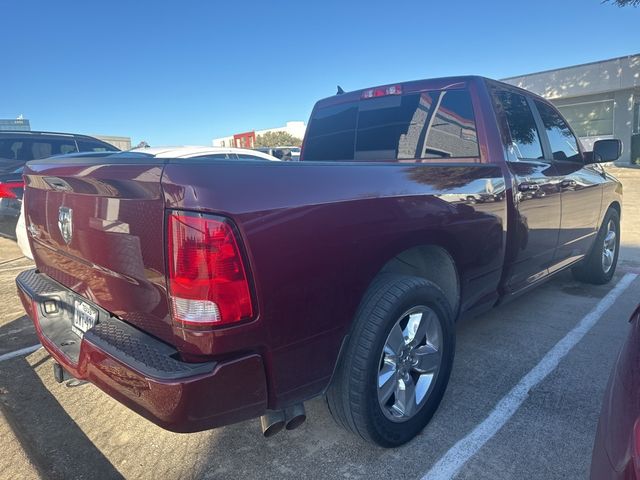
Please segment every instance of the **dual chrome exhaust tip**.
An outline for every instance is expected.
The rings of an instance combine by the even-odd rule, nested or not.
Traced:
[[[260,420],[262,432],[265,438],[269,438],[278,433],[284,428],[287,430],[292,430],[300,426],[306,419],[306,412],[303,404],[299,403],[287,408],[283,410],[278,410],[268,411],[260,417]]]

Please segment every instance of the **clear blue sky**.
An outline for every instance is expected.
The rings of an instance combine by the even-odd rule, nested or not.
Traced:
[[[236,132],[278,126],[289,120],[306,120],[315,100],[334,94],[337,83],[347,90],[404,80],[459,74],[477,74],[500,78],[640,52],[640,8],[619,8],[596,0],[492,1],[332,1],[262,2],[168,1],[0,0],[1,16],[0,118],[12,118],[22,114],[31,120],[33,129],[131,136],[135,144],[144,138],[152,145],[209,144],[212,138]]]

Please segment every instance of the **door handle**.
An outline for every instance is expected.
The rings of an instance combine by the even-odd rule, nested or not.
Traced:
[[[574,188],[577,186],[577,182],[574,180],[563,180],[560,185],[562,189],[563,188]]]
[[[523,182],[519,184],[518,185],[518,190],[521,192],[527,192],[536,191],[540,189],[540,188],[539,184],[530,182]]]

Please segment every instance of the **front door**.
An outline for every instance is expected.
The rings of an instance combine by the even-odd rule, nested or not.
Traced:
[[[509,228],[512,233],[510,245],[510,249],[507,253],[507,271],[506,286],[509,291],[517,291],[535,282],[549,273],[549,267],[552,263],[557,245],[561,214],[561,200],[558,176],[553,162],[544,157],[539,126],[533,114],[530,101],[523,95],[514,91],[496,89],[494,93],[498,118],[502,127],[506,145],[507,157],[507,165],[516,181],[513,187],[514,204],[516,209],[510,220]]]
[[[588,253],[598,231],[603,191],[603,184],[606,180],[602,166],[598,164],[585,165],[583,156],[576,138],[565,121],[551,105],[537,100],[534,102],[544,127],[543,143],[546,143],[546,157],[552,161],[557,172],[562,193],[562,216],[557,250],[552,271],[574,262]]]

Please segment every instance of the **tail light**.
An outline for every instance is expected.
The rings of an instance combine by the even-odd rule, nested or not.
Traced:
[[[393,95],[402,95],[402,85],[392,85],[394,86],[380,87],[364,90],[361,95],[361,99],[366,99],[386,96]]]
[[[5,198],[16,199],[18,194],[13,190],[24,189],[24,182],[8,182],[6,183],[0,183],[0,198]]]
[[[230,324],[253,317],[252,300],[246,271],[235,233],[230,221],[222,217],[181,212],[171,212],[168,218],[169,275],[168,283],[174,321],[187,327],[212,327]]]

